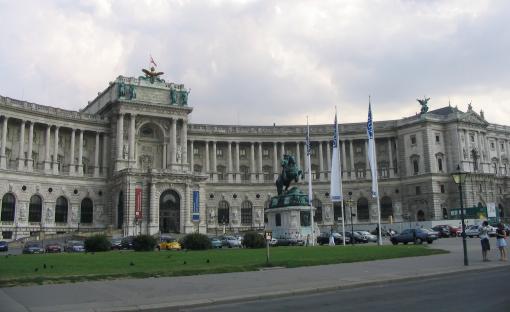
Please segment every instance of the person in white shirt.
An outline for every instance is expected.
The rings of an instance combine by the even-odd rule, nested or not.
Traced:
[[[490,261],[488,258],[488,251],[490,251],[490,245],[488,231],[489,233],[488,221],[484,221],[482,224],[481,228],[479,230],[479,236],[481,241],[482,253],[483,261],[485,262]]]

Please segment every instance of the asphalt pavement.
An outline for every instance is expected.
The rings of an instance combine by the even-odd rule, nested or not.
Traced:
[[[302,294],[373,285],[385,285],[392,282],[418,279],[468,271],[476,271],[510,266],[508,262],[497,261],[497,251],[493,249],[491,253],[491,262],[481,262],[480,244],[478,239],[468,239],[468,248],[469,266],[464,266],[463,261],[462,243],[460,238],[449,238],[436,241],[432,247],[448,250],[451,253],[422,257],[406,258],[295,268],[290,269],[276,268],[252,272],[227,273],[182,277],[172,277],[85,282],[65,284],[4,288],[0,288],[0,311],[124,311],[156,310],[192,306],[207,306],[212,304],[280,297],[285,295]],[[339,246],[336,248],[357,248],[357,246]]]

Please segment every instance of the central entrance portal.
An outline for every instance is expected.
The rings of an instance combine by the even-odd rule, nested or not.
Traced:
[[[161,233],[180,233],[180,197],[175,191],[171,190],[167,190],[161,194],[160,198],[159,215],[159,229]]]

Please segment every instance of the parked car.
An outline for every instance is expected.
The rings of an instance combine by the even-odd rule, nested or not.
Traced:
[[[121,250],[122,248],[122,238],[114,238],[110,241],[111,243],[111,249],[114,250]]]
[[[222,242],[219,238],[215,237],[211,237],[210,240],[212,249],[213,248],[222,248]]]
[[[465,230],[466,236],[471,238],[475,237],[479,237],[480,226],[478,225],[468,225]]]
[[[35,243],[31,242],[33,243],[26,243],[23,248],[22,253],[25,254],[40,254],[44,253],[44,250],[41,244],[39,243]]]
[[[355,231],[351,233],[350,231],[346,231],[345,234],[348,239],[349,237],[349,241],[356,243],[368,243],[368,238],[360,234]]]
[[[242,246],[241,243],[236,237],[232,236],[223,236],[222,238],[221,236],[222,246],[225,246],[229,248],[238,247],[240,248]]]
[[[378,241],[377,236],[372,234],[367,231],[355,231],[355,233],[359,233],[357,234],[364,236],[367,240],[369,242],[376,242]]]
[[[431,229],[439,233],[439,238],[446,238],[450,237],[451,233],[450,234],[450,229],[445,225],[436,225]]]
[[[274,238],[271,238],[271,240],[269,240],[269,245],[272,246],[278,246],[278,239]]]
[[[333,233],[327,232],[322,232],[317,238],[317,244],[322,245],[328,245],[330,240],[330,237],[332,234],[335,242],[335,245],[338,245],[343,244],[343,238],[342,234],[334,232]],[[346,235],[347,236],[346,240],[346,244],[350,243],[350,238]]]
[[[122,237],[121,244],[122,249],[133,249],[133,243],[134,237],[132,236],[128,236],[123,238]]]
[[[158,250],[181,250],[181,246],[180,244],[175,238],[171,237],[162,237],[161,236],[160,241],[157,246]]]
[[[64,251],[69,252],[85,252],[84,242],[79,240],[71,240],[67,242],[67,243],[64,247]]]
[[[62,252],[62,247],[58,244],[48,244],[47,246],[46,244],[45,252],[48,253],[58,253]]]
[[[0,251],[8,251],[8,243],[5,241],[0,241]]]
[[[421,244],[426,241],[430,244],[432,244],[434,240],[438,238],[436,233],[425,229],[405,229],[399,234],[392,236],[390,239],[393,245],[397,245],[399,243],[407,244],[410,242],[417,244]]]

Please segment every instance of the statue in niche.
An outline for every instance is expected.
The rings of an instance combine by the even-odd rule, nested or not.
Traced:
[[[426,98],[425,95],[423,99],[416,99],[419,103],[421,105],[421,109],[420,113],[423,114],[427,112],[428,110],[428,102],[430,99],[431,98]]]
[[[47,222],[51,222],[53,218],[54,214],[53,215],[53,211],[51,207],[48,207],[47,212]]]
[[[187,106],[188,96],[190,92],[191,89],[187,90],[189,91],[184,90],[180,91],[180,96],[181,100],[180,102],[181,106]]]
[[[124,144],[123,149],[123,159],[127,159],[128,155],[128,148],[127,144]]]
[[[131,85],[129,85],[128,90],[128,99],[136,99],[136,93],[135,86]]]
[[[170,92],[170,101],[171,99],[170,103],[173,105],[177,104],[177,91],[173,89],[171,89]]]

